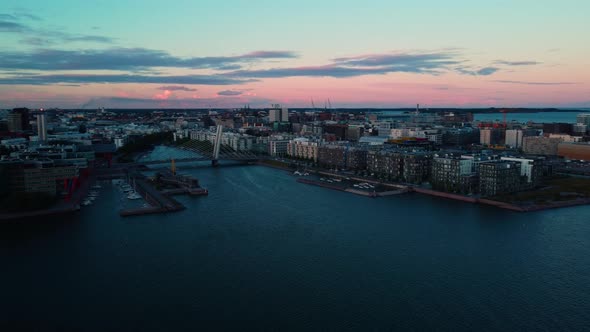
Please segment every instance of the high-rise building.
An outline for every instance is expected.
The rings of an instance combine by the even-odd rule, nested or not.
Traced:
[[[29,118],[29,109],[25,108],[15,108],[9,113],[7,117],[8,123],[8,131],[25,131],[30,129]]]
[[[513,148],[521,148],[523,143],[523,136],[524,132],[522,130],[518,129],[509,129],[511,130],[506,130],[505,137],[505,144]]]
[[[279,109],[270,109],[268,113],[269,123],[273,123],[279,121],[280,121],[281,110]]]
[[[21,131],[23,130],[22,126],[21,115],[17,113],[9,113],[7,116],[7,127],[8,131],[14,132]]]
[[[499,128],[484,128],[480,130],[480,144],[485,145],[489,145],[502,144],[503,142],[504,134],[504,130]]]
[[[582,124],[588,126],[590,126],[590,113],[582,113],[577,115],[577,122],[578,124]]]
[[[289,122],[289,112],[287,107],[283,107],[281,110],[281,114],[280,119],[281,122]]]
[[[41,114],[37,114],[37,133],[40,141],[46,141],[47,139],[47,134],[46,115],[43,113],[39,113]]]
[[[273,108],[269,110],[268,115],[269,121],[270,123],[279,122],[289,122],[289,117],[288,108],[285,107],[281,108],[277,105],[273,105],[275,106]]]
[[[574,135],[582,135],[580,136],[586,135],[586,134],[588,131],[588,125],[581,123],[577,123],[576,125],[575,123],[573,127]],[[590,117],[587,118],[590,120]]]

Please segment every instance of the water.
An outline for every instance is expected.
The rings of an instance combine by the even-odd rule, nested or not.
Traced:
[[[286,172],[257,166],[191,169],[184,172],[197,176],[210,193],[208,197],[178,197],[189,208],[176,214],[123,218],[116,214],[121,195],[117,187],[105,185],[96,203],[74,216],[55,221],[0,228],[1,293],[0,330],[14,330],[14,326],[44,330],[132,331],[201,330],[388,330],[392,329],[468,331],[479,330],[584,330],[590,318],[590,206],[523,214],[413,194],[373,199],[301,184]]]
[[[575,112],[568,112],[564,111],[562,112],[550,112],[528,113],[507,113],[506,118],[508,122],[515,121],[521,123],[525,123],[529,121],[533,121],[539,123],[576,123],[576,116],[585,111]],[[503,121],[503,113],[478,113],[474,115],[474,119],[478,121]]]

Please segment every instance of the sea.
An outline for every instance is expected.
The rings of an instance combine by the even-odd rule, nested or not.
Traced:
[[[7,331],[330,331],[530,331],[587,330],[590,317],[590,206],[521,213],[415,194],[370,198],[299,183],[290,172],[254,165],[224,165],[214,168],[202,163],[189,168],[177,162],[179,172],[197,177],[210,195],[198,197],[177,196],[187,209],[177,213],[122,218],[117,212],[128,204],[118,184],[103,182],[96,202],[73,215],[0,225],[0,331]],[[154,152],[162,155],[164,147]]]
[[[527,113],[517,112],[519,113],[506,113],[506,121],[511,122],[526,123],[530,121],[538,123],[576,123],[576,115],[588,112],[585,110],[580,111],[567,111],[549,112]],[[474,120],[479,121],[492,121],[503,122],[503,113],[476,113],[474,116]]]

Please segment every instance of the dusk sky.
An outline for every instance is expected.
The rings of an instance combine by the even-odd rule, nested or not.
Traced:
[[[411,107],[417,103],[430,107],[546,107],[590,107],[590,45],[588,41],[590,4],[589,0],[423,1],[313,1],[247,0],[151,1],[59,1],[2,0],[0,4],[0,108],[27,107],[94,108],[197,108],[220,107],[267,107],[274,102],[290,107],[311,107],[311,100],[321,107],[329,99],[333,107]]]

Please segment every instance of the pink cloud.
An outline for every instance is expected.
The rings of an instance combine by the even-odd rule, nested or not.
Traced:
[[[156,94],[154,95],[154,99],[161,100],[167,100],[172,96],[172,92],[169,90],[164,90],[164,92],[162,93]]]

